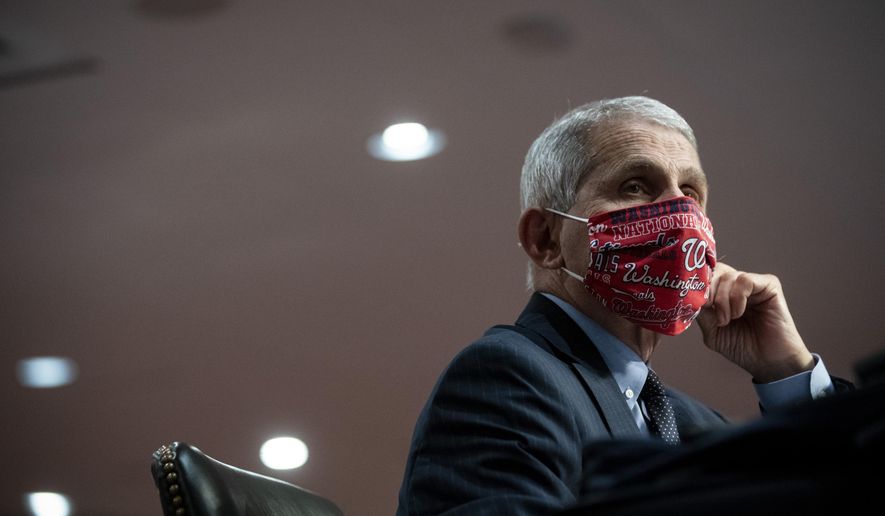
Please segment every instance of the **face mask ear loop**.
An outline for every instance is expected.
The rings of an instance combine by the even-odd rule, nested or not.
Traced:
[[[581,276],[569,270],[564,267],[560,267],[560,269],[570,276],[579,281],[584,284],[584,278]]]
[[[563,217],[585,223],[588,223],[588,219],[580,217],[563,212],[553,209],[549,208],[545,208],[545,210],[554,213]]]

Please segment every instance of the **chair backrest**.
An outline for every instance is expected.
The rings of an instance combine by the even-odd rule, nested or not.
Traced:
[[[158,489],[165,516],[342,516],[340,509],[331,501],[295,485],[228,465],[209,457],[193,446],[180,442],[163,446],[154,453],[151,470]]]

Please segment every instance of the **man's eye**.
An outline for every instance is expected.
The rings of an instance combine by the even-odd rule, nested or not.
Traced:
[[[696,190],[690,187],[682,187],[683,194],[688,197],[694,199],[694,200],[699,202],[700,201],[700,197]]]
[[[626,183],[622,186],[622,192],[627,194],[636,195],[644,193],[645,189],[642,184],[638,182],[633,181]]]

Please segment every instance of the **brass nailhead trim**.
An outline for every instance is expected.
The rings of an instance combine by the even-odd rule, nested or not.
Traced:
[[[176,454],[175,449],[170,445],[163,445],[156,453],[160,458],[160,462],[162,465],[162,470],[166,473],[165,478],[168,485],[167,489],[172,498],[171,500],[176,516],[185,516],[186,512],[183,506],[183,498],[179,493],[180,487],[177,482],[178,478],[175,462]]]

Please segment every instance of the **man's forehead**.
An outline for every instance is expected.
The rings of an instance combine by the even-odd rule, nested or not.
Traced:
[[[685,172],[686,175],[699,179],[705,177],[696,149],[680,131],[649,121],[638,119],[623,119],[604,122],[591,130],[588,135],[588,150],[590,154],[591,169],[601,165],[614,164],[620,169],[631,168],[639,170],[644,167],[651,168],[660,166],[660,160],[666,160]]]
[[[677,129],[663,125],[657,122],[637,117],[619,117],[598,123],[588,131],[588,141],[591,153],[598,154],[607,150],[616,150],[621,146],[642,150],[646,148],[661,147],[674,150],[679,149],[690,150],[696,154],[696,149],[686,136]]]

